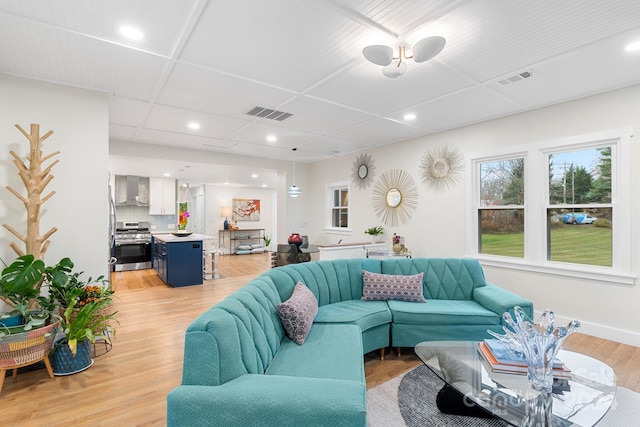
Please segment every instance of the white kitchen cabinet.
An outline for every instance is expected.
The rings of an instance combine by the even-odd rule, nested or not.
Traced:
[[[176,215],[176,180],[169,178],[155,178],[153,176],[150,180],[150,204],[149,215]]]

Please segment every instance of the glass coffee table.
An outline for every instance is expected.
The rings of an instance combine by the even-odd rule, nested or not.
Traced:
[[[557,357],[571,370],[569,378],[555,381],[551,399],[530,388],[526,374],[509,374],[493,372],[478,351],[478,343],[474,341],[431,341],[418,344],[415,348],[416,354],[430,370],[446,383],[445,387],[455,389],[459,394],[460,413],[465,413],[464,409],[476,406],[496,417],[519,427],[525,418],[530,416],[532,410],[544,398],[546,408],[552,411],[553,426],[578,426],[589,427],[595,425],[609,409],[613,401],[616,389],[615,374],[612,368],[604,363],[588,356],[561,349]]]

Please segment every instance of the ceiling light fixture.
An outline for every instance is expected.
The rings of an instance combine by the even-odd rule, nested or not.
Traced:
[[[128,39],[138,41],[144,39],[144,33],[141,31],[133,27],[127,26],[123,26],[119,28],[119,30],[120,34]]]
[[[640,40],[638,40],[626,46],[625,49],[627,51],[632,52],[640,50]]]
[[[412,113],[408,113],[403,116],[404,120],[409,121],[411,121],[415,119],[416,117],[416,115]]]
[[[418,63],[425,62],[433,58],[441,52],[445,45],[446,41],[443,37],[437,36],[433,36],[422,39],[413,45],[413,55],[407,55],[407,46],[401,44],[398,48],[398,53],[395,57],[393,47],[382,45],[374,45],[368,46],[363,49],[363,54],[366,59],[374,64],[382,66],[382,72],[386,77],[393,78],[401,76],[406,72],[407,66],[403,60],[412,59]]]
[[[200,124],[196,122],[190,122],[189,124],[188,122],[188,127],[193,130],[201,129],[200,128]]]
[[[277,137],[273,135],[268,135],[266,138],[267,141],[270,142],[275,142],[277,141]]]
[[[295,184],[296,180],[295,153],[297,150],[297,148],[292,148],[293,153],[294,151],[293,162],[293,180],[294,184],[288,188],[287,192],[289,196],[294,198],[298,197],[301,193],[301,191],[299,187]]]
[[[185,203],[192,203],[193,201],[189,188],[191,184],[187,183],[185,184],[180,186],[180,188],[178,194],[177,202],[178,204]]]

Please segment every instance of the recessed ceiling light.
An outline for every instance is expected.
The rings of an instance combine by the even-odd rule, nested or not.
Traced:
[[[128,39],[138,41],[144,39],[144,34],[143,32],[133,27],[127,26],[123,26],[119,28],[119,30],[120,34]]]
[[[262,184],[262,187],[265,188],[267,187],[267,184]]]
[[[625,50],[631,52],[640,50],[640,40],[639,40],[632,43],[631,43],[625,47]]]
[[[164,173],[165,178],[166,177],[170,177],[172,175],[169,173]]]
[[[411,121],[415,119],[416,117],[417,116],[413,113],[408,113],[403,116],[403,119],[407,121]]]
[[[188,125],[189,128],[193,130],[196,130],[200,128],[200,124],[195,122],[190,122]]]
[[[258,178],[258,175],[257,174],[253,174],[252,173],[251,178]]]
[[[225,185],[229,185],[229,182],[224,182]]]
[[[277,137],[273,135],[268,135],[266,138],[267,141],[270,142],[275,142],[277,141]]]

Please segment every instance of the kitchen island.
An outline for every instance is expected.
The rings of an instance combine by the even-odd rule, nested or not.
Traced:
[[[153,267],[164,282],[173,287],[179,287],[195,285],[201,285],[203,282],[203,258],[204,240],[209,240],[213,238],[203,234],[194,233],[187,236],[179,236],[172,234],[157,234],[153,233],[153,246],[152,251]]]

